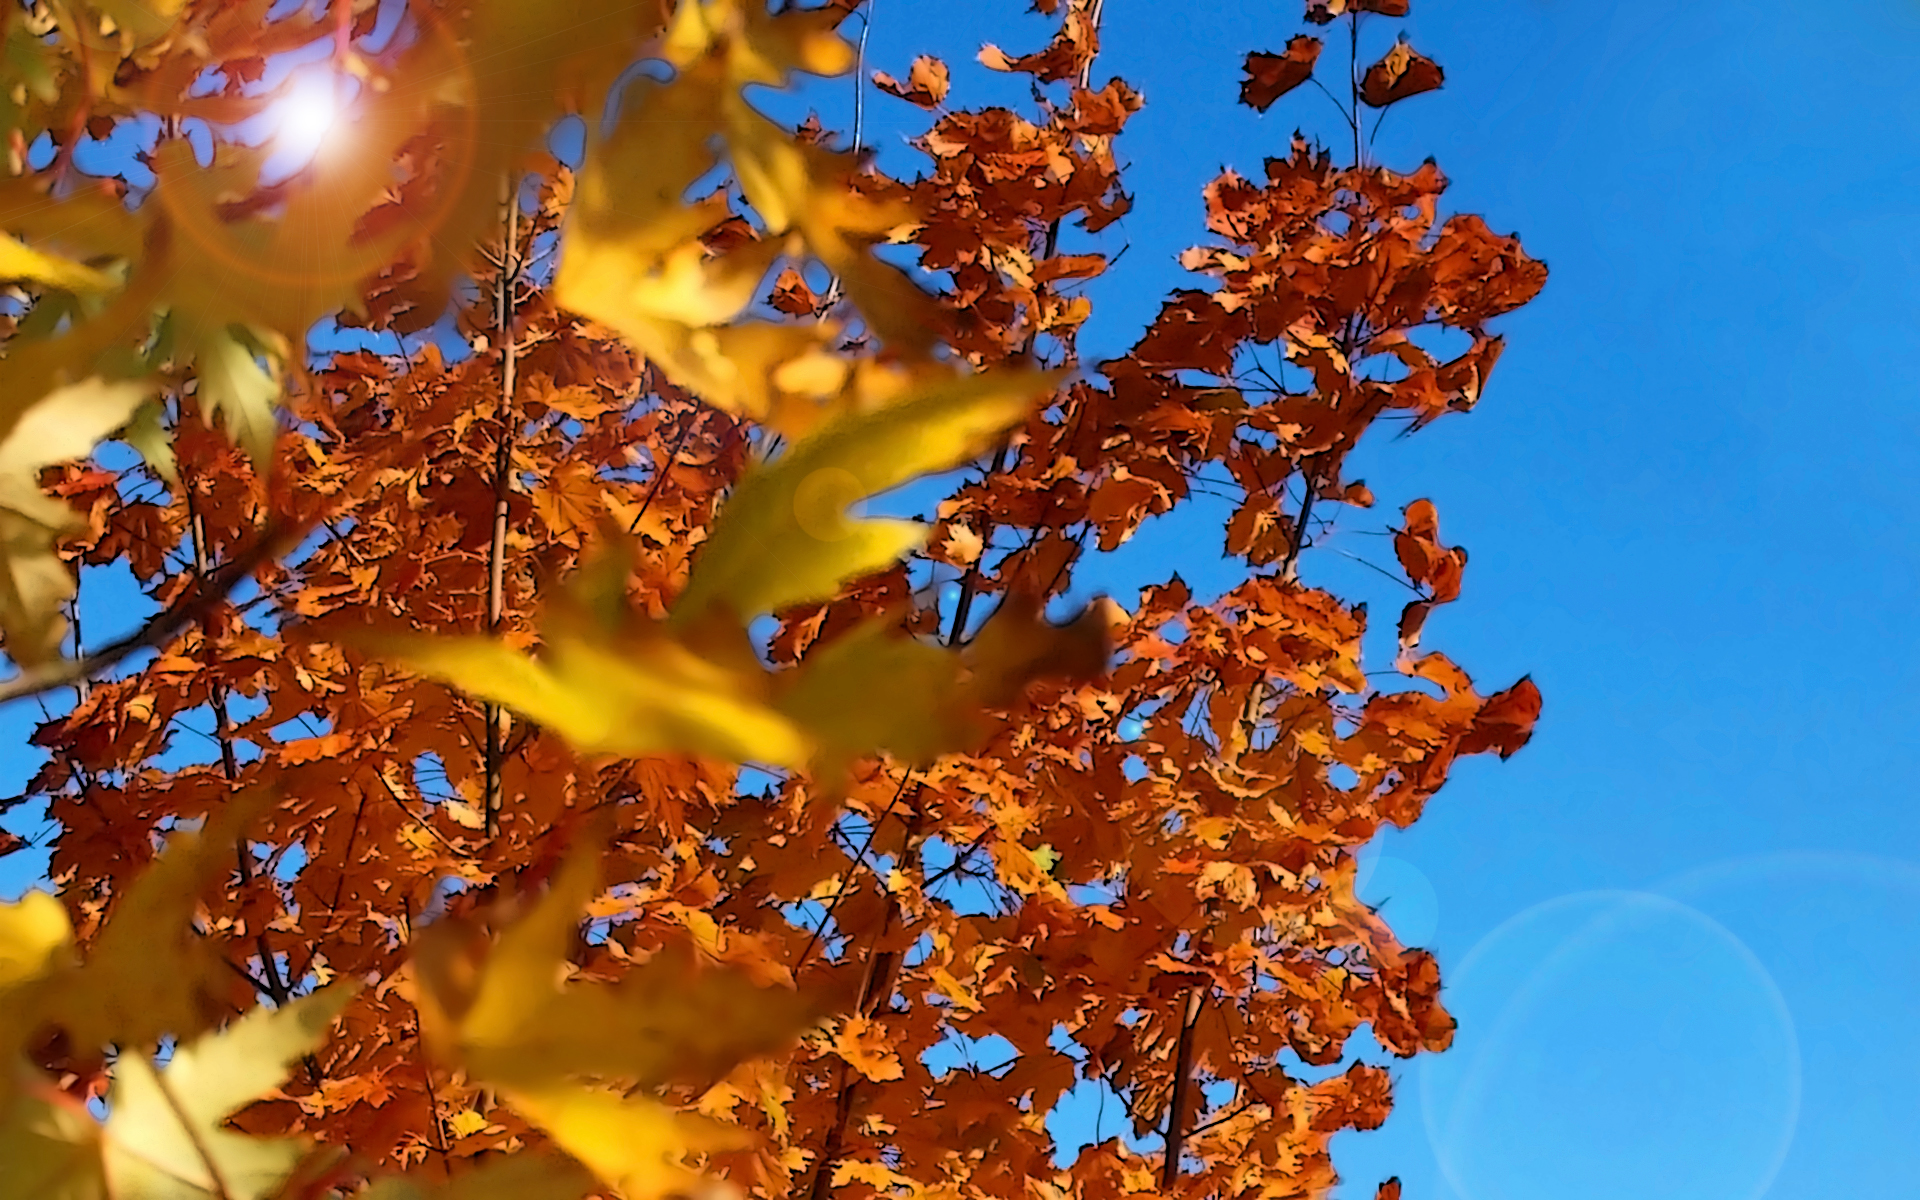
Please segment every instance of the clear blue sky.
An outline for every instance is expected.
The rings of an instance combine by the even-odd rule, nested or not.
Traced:
[[[1449,70],[1446,89],[1398,107],[1381,132],[1380,157],[1410,168],[1432,153],[1454,181],[1451,203],[1521,236],[1554,272],[1543,297],[1502,324],[1510,344],[1479,411],[1359,456],[1385,517],[1415,495],[1437,500],[1446,538],[1471,548],[1464,598],[1431,621],[1427,638],[1493,687],[1531,671],[1547,698],[1535,742],[1512,762],[1468,762],[1415,828],[1372,849],[1367,895],[1407,937],[1438,952],[1461,1030],[1453,1052],[1397,1067],[1399,1108],[1384,1129],[1335,1142],[1351,1198],[1396,1172],[1422,1200],[1804,1200],[1920,1192],[1920,811],[1912,762],[1919,718],[1920,410],[1904,352],[1920,326],[1920,3],[1868,0],[1845,6],[1706,0],[1697,3],[1415,0],[1411,39]],[[1103,241],[1128,252],[1098,289],[1088,357],[1123,349],[1181,275],[1172,256],[1202,236],[1199,187],[1224,164],[1252,172],[1300,126],[1330,136],[1325,100],[1302,90],[1262,117],[1234,104],[1241,53],[1280,47],[1298,28],[1298,2],[1187,4],[1108,0],[1100,77],[1121,74],[1148,100],[1121,143],[1138,205]],[[1045,35],[1020,4],[877,0],[868,65],[902,75],[914,52],[939,52],[955,66],[955,103],[1018,102],[1019,89],[969,64],[982,40],[1024,51]],[[1204,591],[1230,585],[1228,570],[1163,523],[1079,582],[1126,590],[1176,563]],[[911,171],[915,109],[874,95],[867,128],[891,168]],[[32,770],[18,749],[35,713],[18,708],[0,716],[0,795]],[[1349,595],[1375,590],[1365,571],[1323,551],[1306,574]],[[845,81],[811,90],[829,124],[847,125]],[[1091,1134],[1091,1111],[1066,1114],[1062,1133]],[[19,856],[0,871],[9,894],[25,881]]]

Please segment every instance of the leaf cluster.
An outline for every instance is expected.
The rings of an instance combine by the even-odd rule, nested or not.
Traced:
[[[1361,116],[1441,86],[1440,69],[1401,41],[1335,95],[1356,147],[1348,164],[1300,136],[1255,179],[1228,170],[1208,185],[1192,273],[1122,355],[1089,365],[1076,346],[1129,198],[1115,145],[1143,98],[1118,78],[1094,87],[1099,0],[1039,0],[1058,28],[1042,48],[980,60],[1032,84],[1033,110],[951,108],[953,75],[932,57],[872,82],[924,114],[922,174],[893,179],[813,122],[784,128],[747,91],[854,68],[846,5],[415,3],[379,43],[372,3],[267,19],[265,3],[40,3],[7,16],[9,130],[56,153],[0,182],[13,301],[0,368],[0,632],[23,678],[81,685],[37,733],[57,890],[0,910],[0,1161],[30,1163],[23,1194],[129,1197],[681,1196],[719,1187],[763,1197],[1327,1196],[1333,1135],[1385,1119],[1392,1077],[1358,1042],[1401,1056],[1444,1049],[1454,1035],[1433,954],[1403,944],[1356,892],[1357,849],[1420,816],[1462,755],[1517,752],[1541,711],[1530,680],[1489,692],[1421,641],[1435,609],[1460,598],[1467,559],[1422,498],[1383,527],[1408,593],[1382,670],[1363,604],[1309,583],[1315,554],[1371,515],[1374,492],[1348,470],[1363,437],[1398,419],[1408,433],[1478,403],[1504,344],[1488,325],[1539,293],[1546,268],[1475,216],[1440,216],[1447,181],[1432,161],[1407,174],[1365,161]],[[319,38],[357,89],[355,134],[280,182],[238,137],[268,59]],[[1220,596],[1161,572],[1123,599],[1090,601],[1076,579],[1167,513],[1201,529],[1197,494],[1229,498],[1217,545],[1245,569]],[[88,568],[128,571],[167,617],[103,678],[66,619]],[[144,195],[80,177],[72,149],[84,130],[159,118]],[[1056,1167],[1047,1115],[1083,1084],[1114,1098],[1128,1128]],[[1319,40],[1249,56],[1242,100],[1263,111],[1322,68]],[[605,113],[616,78],[644,57],[574,163],[541,145],[556,119]],[[1312,1],[1311,24],[1400,16],[1405,0]],[[918,521],[864,512],[915,480],[933,499]],[[318,319],[363,348],[304,355]],[[139,448],[134,466],[94,451],[110,435]],[[213,132],[205,162],[181,131]]]

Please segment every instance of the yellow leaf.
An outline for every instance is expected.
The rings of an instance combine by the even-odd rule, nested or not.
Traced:
[[[882,748],[909,765],[927,765],[944,752],[966,748],[974,740],[977,711],[964,704],[959,694],[962,666],[959,654],[900,632],[891,619],[872,619],[807,656],[798,671],[789,675],[778,705],[797,723],[804,725],[820,745],[830,771],[839,762]]]
[[[81,1105],[43,1082],[8,1102],[7,1093],[11,1080],[0,1083],[0,1198],[7,1200],[107,1200],[109,1194],[101,1160],[101,1126]]]
[[[38,994],[49,980],[72,965],[72,933],[63,904],[46,892],[32,891],[15,903],[0,905],[0,1064],[10,1064],[38,1023]],[[0,1117],[5,1113],[13,1084],[10,1065],[0,1065]]]
[[[17,663],[35,664],[58,656],[67,625],[63,607],[73,594],[73,575],[54,552],[55,543],[79,524],[78,515],[65,503],[44,494],[37,479],[44,466],[88,455],[99,441],[126,423],[153,388],[148,381],[110,381],[96,376],[49,391],[27,406],[0,436],[0,631],[5,631],[7,652]]]
[[[742,1060],[786,1045],[819,1015],[820,1001],[782,986],[760,987],[735,970],[698,966],[681,954],[660,954],[614,983],[562,981],[583,910],[598,888],[597,845],[577,849],[538,904],[507,927],[490,951],[456,927],[436,926],[417,937],[415,959],[424,1031],[436,1053],[481,1081],[519,1088],[539,1088],[574,1074],[626,1079],[650,1088],[675,1080],[715,1081]]]
[[[722,59],[727,80],[737,88],[757,84],[787,87],[793,71],[830,76],[844,73],[854,66],[857,55],[853,46],[834,32],[846,17],[846,11],[828,7],[775,12],[754,0],[688,0],[678,5],[663,40],[662,56],[677,69],[684,70],[715,54]]]
[[[195,351],[197,396],[207,416],[218,419],[231,441],[245,452],[257,472],[265,473],[279,432],[276,414],[282,389],[276,377],[257,361],[255,349],[232,328],[211,331],[197,341]]]
[[[71,929],[63,905],[54,897],[44,892],[32,890],[16,903],[0,904],[0,997],[46,977],[57,967],[72,941]]]
[[[797,766],[805,762],[807,746],[798,729],[759,698],[765,683],[708,660],[661,634],[617,640],[592,628],[549,629],[545,655],[538,660],[499,641],[478,637],[413,636],[366,638],[367,647],[413,670],[504,706],[557,733],[581,751],[633,755],[689,752],[728,760]]]
[[[746,1139],[745,1131],[672,1109],[652,1098],[623,1096],[579,1087],[561,1085],[536,1088],[515,1088],[507,1094],[512,1105],[594,1173],[619,1190],[626,1200],[655,1200],[687,1193],[700,1177],[683,1163],[689,1153],[742,1146]]]
[[[75,292],[103,292],[115,287],[115,281],[105,273],[54,253],[38,250],[11,236],[0,235],[0,280],[36,282]]]
[[[848,520],[845,506],[926,473],[950,468],[982,452],[991,437],[1019,421],[1060,376],[1058,372],[1010,371],[955,378],[877,411],[843,413],[745,477],[721,513],[674,610],[673,623],[684,625],[719,609],[741,619],[831,595],[843,581],[880,568],[920,542],[925,529],[914,521]]]
[[[255,1200],[274,1193],[307,1151],[300,1139],[261,1139],[229,1131],[223,1125],[229,1115],[279,1084],[294,1061],[317,1046],[352,991],[336,987],[295,1000],[280,1009],[256,1009],[224,1030],[178,1046],[163,1070],[142,1053],[125,1053],[119,1058],[105,1131],[105,1170],[112,1195],[174,1200],[204,1197],[222,1200]]]
[[[475,1110],[468,1108],[455,1113],[449,1120],[449,1126],[456,1137],[463,1138],[484,1130],[489,1123],[487,1118]]]
[[[847,1018],[836,1033],[833,1046],[834,1052],[862,1075],[876,1082],[884,1082],[904,1078],[904,1069],[897,1052],[889,1042],[887,1032],[864,1016],[855,1015]]]

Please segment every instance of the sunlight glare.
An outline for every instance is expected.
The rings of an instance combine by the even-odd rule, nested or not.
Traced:
[[[272,106],[274,130],[273,138],[278,155],[304,163],[317,153],[339,116],[338,82],[330,72],[313,72],[300,75],[292,81],[286,95]]]

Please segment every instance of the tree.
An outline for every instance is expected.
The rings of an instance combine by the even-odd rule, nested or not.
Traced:
[[[752,0],[684,0],[672,12],[487,0],[411,8],[389,39],[370,3],[267,19],[267,4],[43,5],[6,17],[14,98],[7,271],[19,282],[0,416],[10,487],[4,627],[19,696],[77,684],[76,702],[38,731],[60,894],[0,910],[0,1024],[19,1069],[0,1101],[0,1151],[32,1186],[84,1195],[328,1196],[382,1176],[381,1194],[580,1195],[600,1182],[634,1198],[688,1190],[699,1171],[764,1196],[1326,1195],[1331,1134],[1385,1119],[1390,1078],[1368,1063],[1311,1083],[1288,1064],[1332,1065],[1361,1026],[1395,1055],[1445,1048],[1453,1033],[1432,955],[1404,947],[1354,892],[1355,853],[1384,823],[1412,823],[1460,755],[1518,750],[1540,710],[1530,681],[1484,697],[1446,657],[1418,651],[1426,615],[1458,596],[1465,552],[1442,542],[1431,502],[1409,504],[1391,529],[1408,587],[1391,692],[1361,668],[1366,609],[1305,583],[1306,551],[1373,496],[1343,468],[1365,431],[1398,416],[1412,429],[1475,404],[1503,343],[1485,325],[1538,293],[1546,270],[1474,216],[1437,217],[1444,176],[1366,162],[1365,115],[1440,85],[1440,69],[1402,42],[1332,92],[1354,134],[1347,166],[1300,138],[1255,181],[1228,171],[1206,189],[1207,244],[1181,260],[1212,284],[1174,293],[1126,356],[1084,366],[1074,347],[1106,258],[1095,237],[1129,209],[1113,145],[1141,98],[1119,79],[1094,87],[1100,0],[1040,0],[1059,33],[1041,50],[981,60],[1032,80],[1038,114],[947,108],[948,69],[928,57],[875,85],[930,112],[919,178],[891,180],[812,121],[791,131],[758,113],[740,89],[853,68],[844,5],[770,12]],[[183,135],[249,114],[269,56],[329,36],[366,131],[282,183],[260,183],[261,155],[221,140],[202,169]],[[1074,571],[1188,500],[1198,482],[1239,492],[1223,545],[1250,568],[1239,587],[1202,601],[1177,577],[1071,612]],[[77,566],[124,566],[161,609],[122,644],[61,656]],[[1056,1169],[1045,1117],[1080,1083],[1110,1088],[1148,1149],[1110,1138]],[[161,117],[140,204],[75,176],[79,136]],[[1248,56],[1242,98],[1261,109],[1314,76],[1320,41]],[[625,78],[611,127],[591,121],[577,171],[542,145],[563,112],[591,113],[643,51],[673,69]],[[859,514],[860,501],[929,474],[946,482],[929,526]],[[1404,0],[1313,0],[1307,20],[1348,25],[1406,13]],[[369,348],[301,360],[309,325],[331,314]],[[449,306],[471,353],[451,357],[426,336]],[[115,433],[145,457],[119,470],[89,450]],[[1465,353],[1436,357],[1438,327],[1470,335]],[[954,1061],[993,1037],[1005,1061]]]

